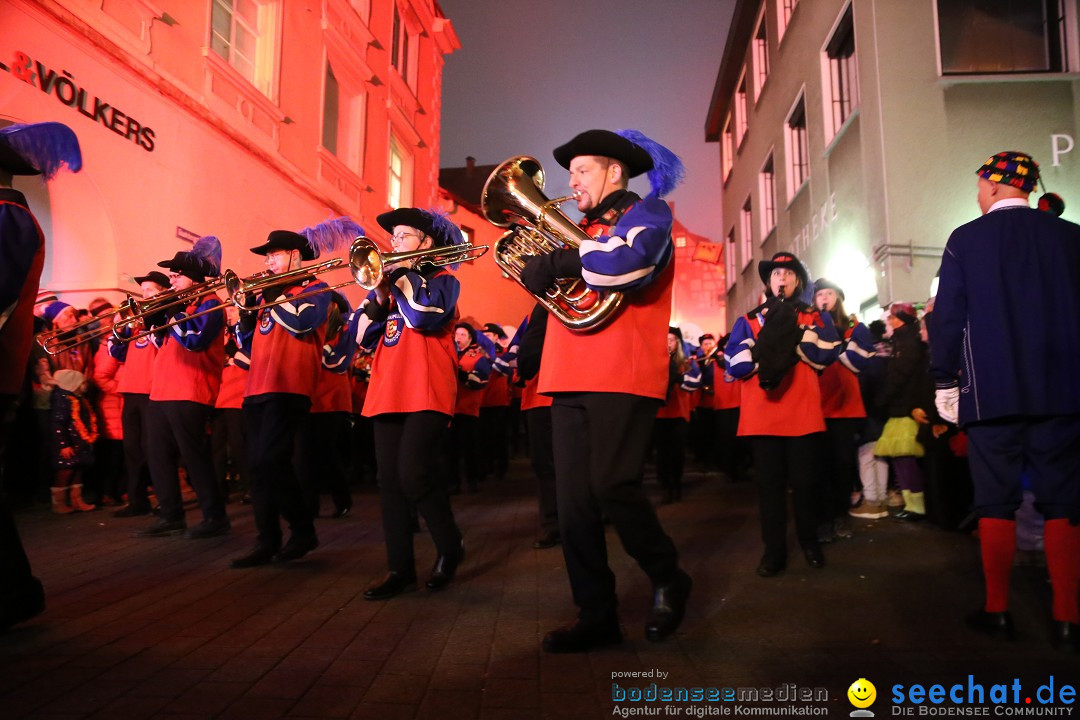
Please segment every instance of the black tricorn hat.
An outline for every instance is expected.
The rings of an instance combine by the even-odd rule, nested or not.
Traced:
[[[141,284],[145,282],[153,282],[164,288],[168,288],[170,284],[169,278],[163,273],[156,271],[150,271],[144,276],[138,276],[133,278],[134,283]]]
[[[758,268],[759,276],[768,289],[769,283],[769,277],[775,268],[786,268],[795,272],[799,279],[801,290],[806,290],[809,286],[809,278],[806,268],[796,256],[789,252],[778,252],[768,261],[763,260],[759,262]]]
[[[158,266],[186,276],[197,282],[201,283],[205,280],[207,269],[201,261],[190,252],[181,251],[176,253],[172,259],[159,262]],[[170,285],[167,281],[165,286]]]
[[[826,278],[819,278],[814,283],[814,290],[815,294],[819,291],[825,289],[829,289],[836,292],[841,302],[846,300],[845,294],[842,288]]]
[[[584,155],[609,157],[627,165],[629,178],[640,175],[654,168],[653,159],[645,149],[612,131],[599,129],[593,129],[582,132],[566,143],[554,149],[553,155],[560,166],[569,169],[571,161],[576,157]]]
[[[251,252],[265,256],[271,252],[281,250],[285,251],[298,250],[302,260],[312,260],[316,258],[315,252],[304,236],[298,233],[287,230],[274,230],[269,233],[266,242],[259,246],[251,248]]]
[[[484,332],[490,332],[496,335],[496,337],[504,339],[506,338],[506,334],[502,327],[495,323],[486,323],[481,330]]]
[[[400,208],[380,214],[376,219],[378,224],[389,233],[393,233],[393,228],[400,225],[415,228],[433,239],[433,246],[442,247],[463,244],[464,239],[459,228],[451,221],[443,215],[435,212],[409,207],[411,208]]]

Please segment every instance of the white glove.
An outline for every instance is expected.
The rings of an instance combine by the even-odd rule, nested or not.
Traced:
[[[956,424],[958,417],[959,387],[951,387],[949,388],[938,388],[935,392],[935,404],[939,417],[949,423]]]

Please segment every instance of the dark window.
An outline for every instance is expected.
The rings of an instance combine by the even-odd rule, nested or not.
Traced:
[[[981,74],[1067,71],[1067,41],[1063,0],[937,0],[940,47],[943,74]]]

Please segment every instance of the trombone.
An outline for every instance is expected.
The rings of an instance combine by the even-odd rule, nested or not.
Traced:
[[[124,301],[105,312],[69,328],[44,331],[38,334],[35,339],[45,352],[50,355],[57,355],[111,334],[116,340],[127,341],[119,333],[148,315],[178,305],[186,304],[206,293],[214,292],[224,285],[222,279],[215,278],[182,290],[166,291],[147,299],[139,300],[129,295]],[[99,327],[86,332],[79,332],[110,313],[120,316],[111,327]]]
[[[304,267],[275,275],[265,271],[242,279],[233,270],[226,270],[215,283],[214,289],[223,285],[233,305],[243,311],[256,311],[339,289],[355,284],[368,291],[375,289],[382,283],[386,266],[413,259],[416,265],[426,264],[432,267],[438,267],[475,260],[486,253],[490,247],[468,244],[392,253],[381,253],[375,243],[362,235],[355,239],[350,247],[348,264],[353,280],[289,296],[285,296],[264,304],[249,306],[245,303],[255,295],[273,287],[290,282],[300,277],[317,275],[343,267],[345,260],[334,258],[315,265]],[[228,304],[223,304],[181,317],[164,324],[121,339],[127,343],[174,326],[191,319],[227,308]],[[180,298],[175,298],[173,302],[154,304],[127,319],[130,324],[143,317],[180,303]],[[189,296],[184,300],[189,301],[195,297]]]

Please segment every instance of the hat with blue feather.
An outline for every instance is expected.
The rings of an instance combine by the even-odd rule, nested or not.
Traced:
[[[348,247],[358,238],[366,234],[363,227],[347,216],[342,216],[329,219],[313,226],[306,227],[298,233],[306,239],[309,248],[311,257],[306,257],[301,249],[301,257],[306,260],[319,258],[324,253],[333,253]]]
[[[553,154],[556,160],[562,167],[569,169],[571,161],[576,157],[586,155],[608,157],[618,161],[626,166],[628,176],[632,178],[647,172],[652,192],[660,198],[672,191],[682,180],[685,174],[685,169],[680,159],[668,149],[637,130],[625,129],[614,131],[593,129],[582,132],[566,143],[554,149]]]
[[[207,276],[214,277],[220,275],[222,252],[220,241],[216,236],[205,236],[198,239],[194,244],[191,251],[185,251],[177,252],[172,259],[159,262],[159,266],[188,277],[199,283],[204,282]]]
[[[77,136],[68,126],[58,122],[42,122],[30,124],[12,124],[0,129],[0,169],[14,175],[43,175],[44,180],[50,180],[65,166],[72,172],[81,171],[82,158]]]
[[[414,208],[401,208],[381,214],[377,217],[378,224],[389,233],[393,233],[396,226],[405,226],[414,228],[432,238],[434,247],[445,247],[464,244],[465,240],[458,226],[449,219],[445,212],[437,208],[424,209]]]

